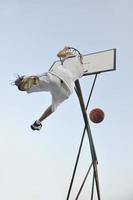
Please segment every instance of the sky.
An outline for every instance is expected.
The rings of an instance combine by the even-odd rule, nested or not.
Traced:
[[[132,188],[133,182],[133,158],[132,154],[133,150],[132,121],[133,108],[132,104],[133,100],[132,90],[133,80],[132,76],[133,72],[132,65],[133,67],[132,52],[133,42],[132,38],[133,32],[133,0],[114,0],[110,1],[106,0],[69,0],[65,1],[57,0],[53,1],[49,0],[0,0],[0,67],[1,81],[0,88],[1,92],[0,141],[0,156],[1,160],[0,169],[0,198],[3,200],[41,200],[46,199],[51,200],[55,199],[59,200],[66,199],[68,189],[80,141],[84,125],[79,103],[75,93],[65,102],[60,106],[54,114],[43,123],[43,129],[39,132],[34,132],[30,130],[30,126],[42,113],[51,102],[51,96],[47,93],[28,94],[18,91],[16,87],[11,86],[11,82],[16,78],[16,74],[25,75],[37,74],[47,71],[57,58],[56,53],[66,45],[75,47],[84,54],[90,53],[113,48],[117,49],[117,67],[116,71],[103,73],[98,76],[89,107],[87,112],[96,107],[103,109],[105,113],[105,118],[103,122],[97,125],[91,122],[90,124],[99,163],[98,167],[101,195],[101,199],[116,200],[133,200],[133,192]],[[90,151],[87,137],[85,137],[83,148],[70,200],[74,198],[91,161],[90,155]],[[84,98],[86,103],[94,76],[87,76],[80,80]],[[79,199],[84,200],[88,198],[90,194],[90,182],[91,178],[89,178],[83,190]]]

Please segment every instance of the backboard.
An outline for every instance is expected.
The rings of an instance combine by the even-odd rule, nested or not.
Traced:
[[[110,49],[108,50],[102,51],[94,53],[88,54],[83,56],[83,64],[84,64],[86,69],[87,69],[86,73],[83,75],[87,75],[99,73],[109,71],[115,70],[116,68],[116,49]]]
[[[86,70],[84,74],[84,76],[88,75],[95,74],[103,72],[112,71],[116,69],[116,49],[108,49],[110,50],[106,50],[93,53],[89,54],[83,55],[83,65],[85,66],[85,70]],[[57,67],[57,66],[61,65],[61,63],[58,59],[58,61],[55,61],[50,69],[50,70]]]

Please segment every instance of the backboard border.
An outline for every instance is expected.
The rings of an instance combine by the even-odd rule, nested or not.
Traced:
[[[98,74],[111,71],[115,71],[116,69],[116,48],[111,48],[113,49],[109,49],[96,52],[92,53],[86,54],[84,56],[96,54],[109,51],[113,50],[114,52],[114,59],[113,68],[111,69],[100,71],[90,73],[86,73],[82,76],[95,75],[93,74]]]

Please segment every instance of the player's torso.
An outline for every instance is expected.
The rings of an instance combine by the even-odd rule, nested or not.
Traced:
[[[80,61],[80,60],[75,57],[71,57],[73,58],[67,58],[62,64],[61,62],[50,70],[50,74],[51,73],[59,77],[60,78],[72,89],[74,88],[74,82],[82,76],[84,72],[83,66]]]

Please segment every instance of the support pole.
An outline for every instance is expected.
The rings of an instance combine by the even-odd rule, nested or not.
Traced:
[[[82,183],[78,193],[75,199],[76,200],[78,200],[80,194],[82,190],[86,180],[91,169],[93,163],[91,163],[91,164],[84,179]]]
[[[70,184],[66,200],[69,200],[70,195],[72,188],[76,172],[79,160],[80,154],[81,154],[81,150],[83,145],[84,138],[86,130],[86,126],[85,126],[83,131],[82,138],[81,139],[79,148],[78,153],[77,155],[75,164],[72,176],[70,183]],[[86,111],[88,107],[90,102],[91,98],[93,92],[97,77],[98,74],[96,74],[94,78],[94,79],[90,92],[87,102],[86,107]]]
[[[90,127],[89,124],[88,117],[87,115],[85,106],[83,98],[81,89],[80,84],[78,79],[75,83],[76,87],[76,92],[79,100],[82,113],[85,124],[86,129],[89,141],[91,154],[93,166],[94,173],[94,177],[96,185],[97,194],[98,200],[101,200],[100,195],[99,183],[98,176],[97,164],[98,164],[95,148],[93,141],[93,140]]]

